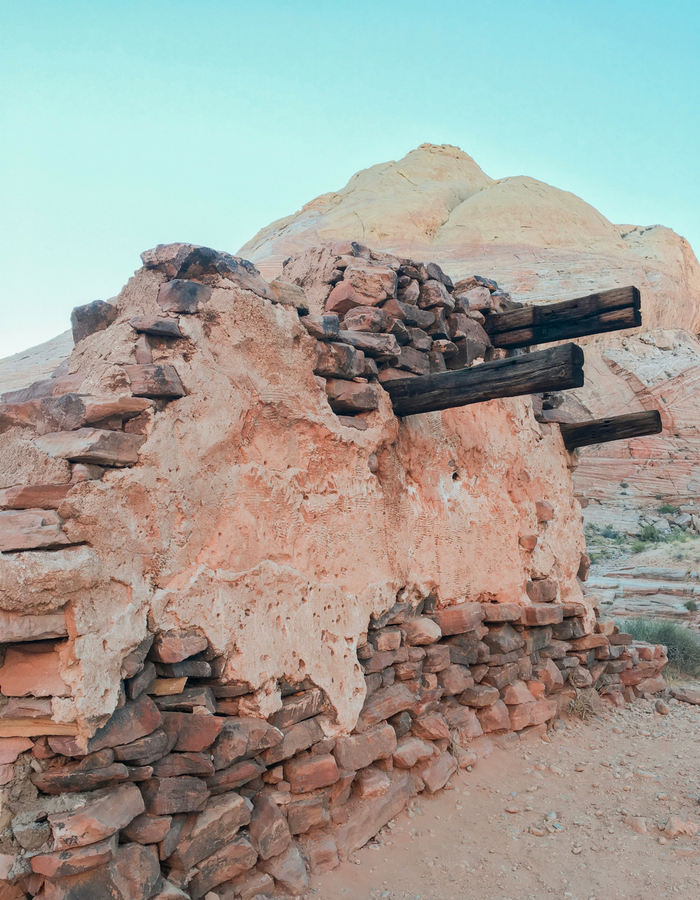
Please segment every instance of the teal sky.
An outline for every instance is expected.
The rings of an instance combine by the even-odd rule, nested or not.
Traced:
[[[698,149],[700,145],[700,4],[675,0],[590,0],[579,2],[357,0],[353,3],[213,0],[0,0],[0,224],[4,263],[0,286],[0,358],[41,342],[68,328],[72,306],[113,296],[139,264],[139,252],[160,242],[189,241],[234,251],[268,222],[293,212],[316,195],[341,187],[356,170],[402,156],[422,142],[458,144],[492,177],[527,174],[579,194],[615,223],[668,224],[700,248]]]

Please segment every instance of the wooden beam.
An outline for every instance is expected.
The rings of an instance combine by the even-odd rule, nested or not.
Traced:
[[[583,371],[584,354],[581,348],[573,344],[566,344],[557,347],[449,372],[387,382],[383,385],[389,393],[396,415],[403,416],[463,406],[498,398],[526,395],[546,391],[563,390],[582,386],[584,382]]]
[[[660,433],[662,429],[661,417],[658,410],[643,412],[573,424],[561,424],[560,429],[566,448],[572,450],[578,447]]]
[[[574,318],[569,322],[564,322],[494,334],[490,336],[493,346],[512,349],[570,339],[596,334],[638,327],[641,323],[641,311],[629,307],[579,319]]]
[[[485,327],[494,346],[508,347],[512,348],[568,339],[598,333],[635,327],[641,324],[641,305],[639,289],[631,286],[602,292],[558,303],[526,307],[502,313],[493,314],[487,317]]]

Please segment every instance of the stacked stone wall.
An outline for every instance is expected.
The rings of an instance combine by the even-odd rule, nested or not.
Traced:
[[[615,704],[663,690],[664,648],[635,642],[603,616],[588,630],[579,604],[463,604],[439,610],[423,602],[417,606],[401,603],[370,624],[357,656],[365,675],[366,698],[355,729],[350,735],[329,737],[332,712],[322,691],[311,684],[278,684],[283,706],[268,719],[238,715],[242,702],[253,697],[252,685],[217,678],[221,665],[204,636],[196,631],[156,633],[124,660],[120,707],[85,744],[75,734],[5,737],[0,742],[6,793],[0,862],[8,896],[79,897],[202,898],[211,891],[220,898],[301,895],[309,886],[309,876],[335,867],[377,834],[417,793],[440,791],[458,768],[471,768],[508,735],[524,740],[540,736],[581,690],[593,687]],[[43,730],[32,717],[43,711],[42,700],[16,697],[8,700],[28,735]],[[35,654],[57,652],[52,641],[13,646],[4,676]]]

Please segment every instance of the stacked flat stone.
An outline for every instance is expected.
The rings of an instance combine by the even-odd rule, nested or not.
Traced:
[[[296,897],[308,888],[308,876],[334,867],[377,834],[417,792],[441,790],[458,767],[469,768],[492,750],[494,741],[516,734],[523,740],[540,735],[581,689],[593,686],[614,704],[663,690],[664,648],[634,642],[609,620],[598,617],[592,630],[586,626],[586,608],[579,604],[464,603],[441,609],[399,602],[382,617],[371,621],[358,649],[358,661],[365,673],[366,699],[353,734],[327,738],[332,712],[322,691],[310,682],[278,684],[281,708],[266,720],[256,715],[255,686],[221,679],[224,663],[197,630],[153,634],[122,661],[123,703],[85,745],[73,725],[58,726],[50,721],[51,697],[68,694],[58,672],[58,645],[67,628],[62,616],[45,616],[45,640],[10,645],[0,672],[0,687],[7,700],[0,716],[0,753],[5,784],[14,778],[9,837],[0,854],[0,876],[23,897],[36,895],[47,882],[54,897],[125,896],[141,899],[203,898],[210,890],[223,897],[248,897],[280,890]],[[34,684],[26,675],[41,672]]]
[[[494,281],[480,276],[470,276],[454,284],[436,263],[422,263],[372,250],[356,242],[344,242],[327,247],[325,266],[330,269],[325,278],[328,288],[323,315],[308,315],[301,320],[311,334],[319,340],[316,375],[321,377],[333,411],[345,415],[378,409],[381,393],[377,384],[471,366],[474,362],[507,355],[493,349],[483,326],[487,314],[516,306]],[[304,284],[304,275],[298,275],[298,261],[290,260],[289,269]],[[316,257],[311,257],[308,264],[316,264]]]

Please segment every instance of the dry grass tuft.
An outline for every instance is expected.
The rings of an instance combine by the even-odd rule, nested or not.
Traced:
[[[596,690],[592,688],[577,691],[576,698],[570,701],[568,709],[570,713],[576,715],[584,721],[586,721],[600,714],[602,707],[602,702]]]

